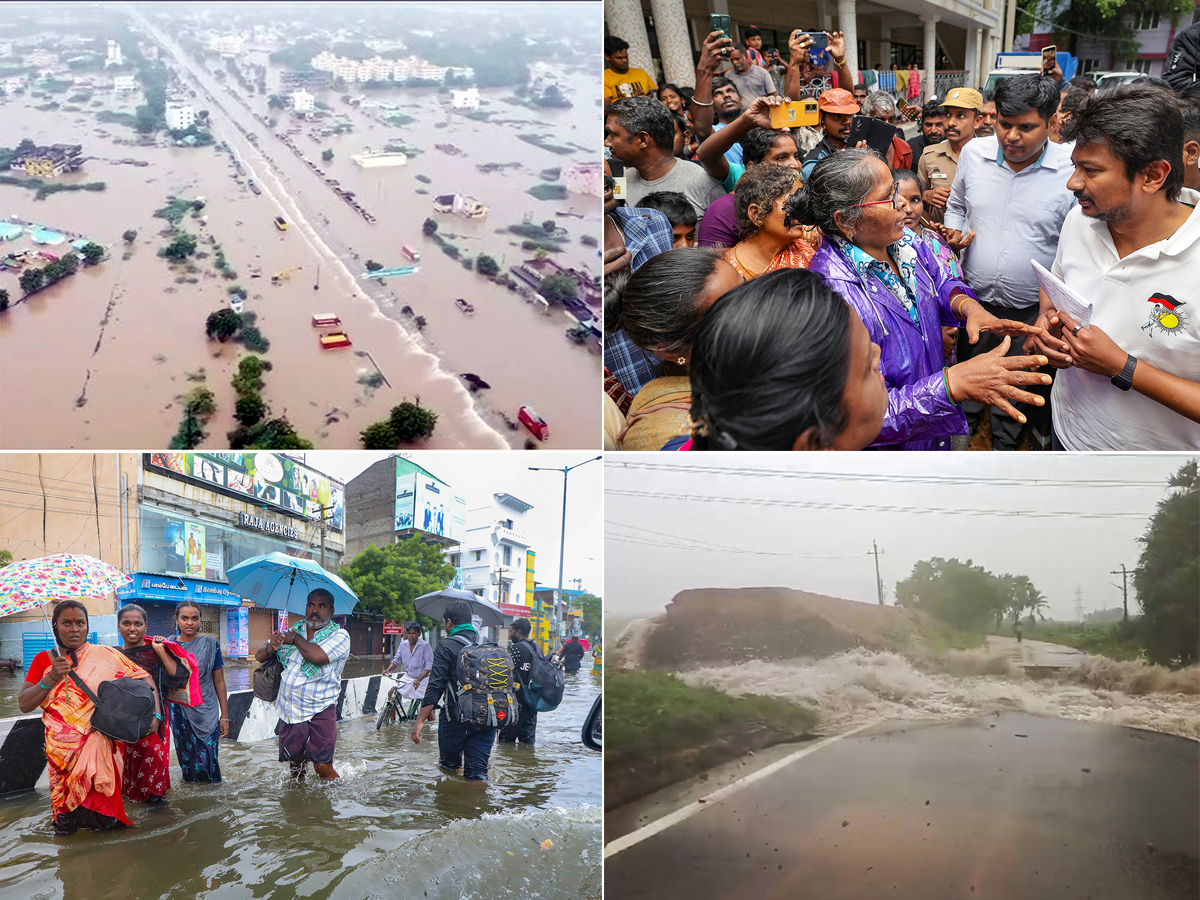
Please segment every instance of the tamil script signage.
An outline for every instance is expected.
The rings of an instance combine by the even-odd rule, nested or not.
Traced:
[[[532,607],[514,604],[500,604],[500,609],[506,616],[523,617],[527,617],[533,613]]]
[[[383,628],[383,635],[400,635],[404,633],[404,623],[396,621],[385,620]]]
[[[232,591],[224,584],[188,578],[141,573],[131,573],[132,584],[117,590],[117,598],[123,602],[147,601],[177,603],[183,600],[190,600],[203,604],[237,607],[242,606],[242,597]]]
[[[162,451],[146,454],[147,469],[168,472],[181,479],[240,499],[285,511],[294,515],[319,520],[323,514],[331,529],[342,531],[344,524],[344,485],[284,455],[270,452],[225,452],[191,453]]]
[[[286,539],[298,541],[303,539],[302,533],[293,526],[281,524],[255,515],[243,512],[239,514],[239,525],[243,527],[282,537]]]

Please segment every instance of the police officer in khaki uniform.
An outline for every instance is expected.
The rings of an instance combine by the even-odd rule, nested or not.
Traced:
[[[925,188],[923,196],[927,219],[938,224],[943,223],[946,205],[957,169],[961,148],[974,137],[976,127],[982,114],[983,102],[980,92],[967,88],[955,88],[949,92],[942,105],[945,111],[943,131],[945,141],[924,148],[917,171]]]

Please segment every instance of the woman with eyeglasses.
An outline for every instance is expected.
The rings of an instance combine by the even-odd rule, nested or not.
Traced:
[[[906,228],[898,186],[885,162],[871,150],[846,150],[818,161],[805,187],[786,202],[785,213],[801,224],[819,227],[824,236],[808,267],[854,308],[881,349],[880,367],[888,388],[888,407],[881,432],[871,447],[875,449],[933,450],[950,449],[952,436],[968,432],[961,404],[967,398],[1003,408],[1020,422],[1025,419],[1012,403],[1042,404],[1042,399],[1020,387],[1049,383],[1049,377],[1030,370],[1046,364],[1044,356],[1006,356],[1012,338],[1041,332],[1036,326],[999,319],[984,310],[965,283],[950,274],[922,241]],[[1006,337],[997,350],[946,368],[943,355],[942,326],[964,326],[973,345],[984,331]]]

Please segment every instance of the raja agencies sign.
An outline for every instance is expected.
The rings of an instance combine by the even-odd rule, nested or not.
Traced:
[[[299,541],[303,539],[301,532],[293,526],[281,524],[252,514],[243,512],[239,514],[239,526],[278,536],[290,540]]]

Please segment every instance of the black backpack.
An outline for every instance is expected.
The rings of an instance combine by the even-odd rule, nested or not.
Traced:
[[[515,696],[516,684],[511,656],[494,642],[486,641],[475,643],[462,635],[455,635],[463,644],[456,661],[456,680],[458,687],[451,695],[448,712],[453,720],[465,725],[496,728],[515,724],[520,716]]]
[[[525,705],[539,712],[551,711],[557,708],[562,700],[565,684],[563,671],[543,656],[535,643],[525,639],[534,652],[526,685],[522,685]]]
[[[98,692],[94,692],[75,672],[70,671],[72,679],[94,704],[90,727],[112,739],[128,743],[135,743],[152,731],[157,723],[153,690],[147,680],[127,677],[101,682]]]

